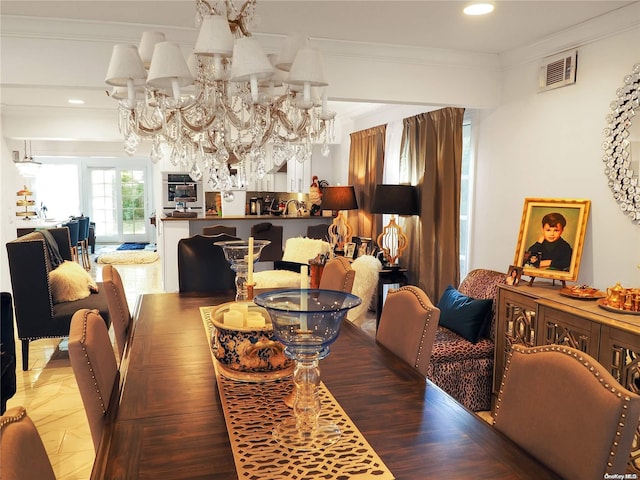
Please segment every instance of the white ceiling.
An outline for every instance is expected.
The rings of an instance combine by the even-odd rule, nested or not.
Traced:
[[[462,14],[461,9],[467,2],[453,0],[441,1],[411,1],[393,0],[347,1],[324,0],[304,1],[259,0],[257,6],[257,20],[250,30],[255,33],[283,35],[295,31],[307,34],[312,38],[386,45],[397,45],[498,55],[531,45],[581,25],[627,5],[638,2],[605,0],[537,1],[517,0],[497,1],[493,14],[481,17],[469,17]],[[105,22],[116,30],[126,24],[161,30],[166,27],[194,30],[194,0],[141,1],[137,0],[97,0],[63,1],[1,0],[0,5],[3,25],[21,16],[55,18]],[[0,77],[2,84],[1,106],[15,108],[34,106],[68,107],[68,97],[80,96],[87,102],[83,108],[115,109],[114,102],[106,97],[104,83],[87,84],[80,81],[73,86],[58,77],[62,70],[49,68],[34,84],[33,78],[20,79],[20,72],[11,72],[12,80],[7,82],[4,67]],[[348,111],[360,115],[369,109],[366,105],[331,105],[339,113]],[[34,58],[23,58],[25,63],[46,63]],[[104,71],[107,65],[84,66]],[[2,49],[2,58],[12,53]]]

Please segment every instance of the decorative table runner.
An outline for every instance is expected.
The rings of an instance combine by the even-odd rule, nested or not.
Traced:
[[[289,449],[280,445],[271,435],[275,425],[283,419],[293,416],[293,411],[285,405],[283,399],[294,389],[291,378],[262,383],[245,383],[229,379],[220,374],[212,352],[217,382],[237,471],[239,479],[290,479],[295,480],[324,478],[337,479],[373,479],[386,480],[395,478],[322,382],[320,386],[321,417],[329,419],[339,426],[342,433],[338,442],[323,450],[303,451]],[[207,336],[211,340],[212,324],[210,320],[213,307],[201,307],[201,314]]]

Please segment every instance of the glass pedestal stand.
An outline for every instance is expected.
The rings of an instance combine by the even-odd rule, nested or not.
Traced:
[[[329,420],[320,417],[321,409],[319,393],[320,379],[319,361],[329,354],[329,347],[338,337],[342,321],[349,309],[361,304],[361,299],[349,293],[330,290],[308,289],[310,290],[283,290],[264,293],[254,298],[254,303],[267,309],[272,321],[274,337],[285,346],[285,354],[296,361],[293,377],[295,388],[293,406],[294,417],[280,422],[273,432],[274,438],[285,447],[296,450],[312,450],[325,448],[339,440],[341,433],[339,427]]]
[[[249,252],[249,242],[240,240],[215,242],[215,244],[221,247],[224,251],[225,257],[230,264],[231,268],[236,274],[235,282],[236,286],[236,300],[248,300],[247,281],[248,265],[247,261]],[[269,240],[254,240],[253,245],[253,264],[258,261],[263,248],[271,243]]]

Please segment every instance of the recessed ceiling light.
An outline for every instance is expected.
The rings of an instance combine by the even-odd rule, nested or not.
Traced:
[[[79,99],[68,99],[68,103],[70,104],[79,105],[86,103],[83,100]]]
[[[494,10],[495,7],[493,3],[483,2],[479,2],[477,3],[473,3],[468,5],[464,8],[463,12],[468,15],[482,15],[490,13]]]

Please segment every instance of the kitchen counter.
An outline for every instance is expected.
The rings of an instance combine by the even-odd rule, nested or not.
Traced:
[[[202,234],[203,227],[217,225],[235,226],[238,237],[245,240],[249,238],[252,226],[259,223],[267,222],[283,227],[283,247],[288,238],[306,236],[307,227],[311,225],[324,224],[329,224],[333,222],[333,217],[313,216],[275,216],[269,215],[221,216],[200,214],[194,218],[174,218],[164,216],[160,218],[158,233],[158,250],[161,255],[163,279],[163,287],[166,292],[178,292],[177,244],[180,239],[190,237],[197,234]],[[272,268],[273,262],[259,262],[256,266],[256,271]]]

